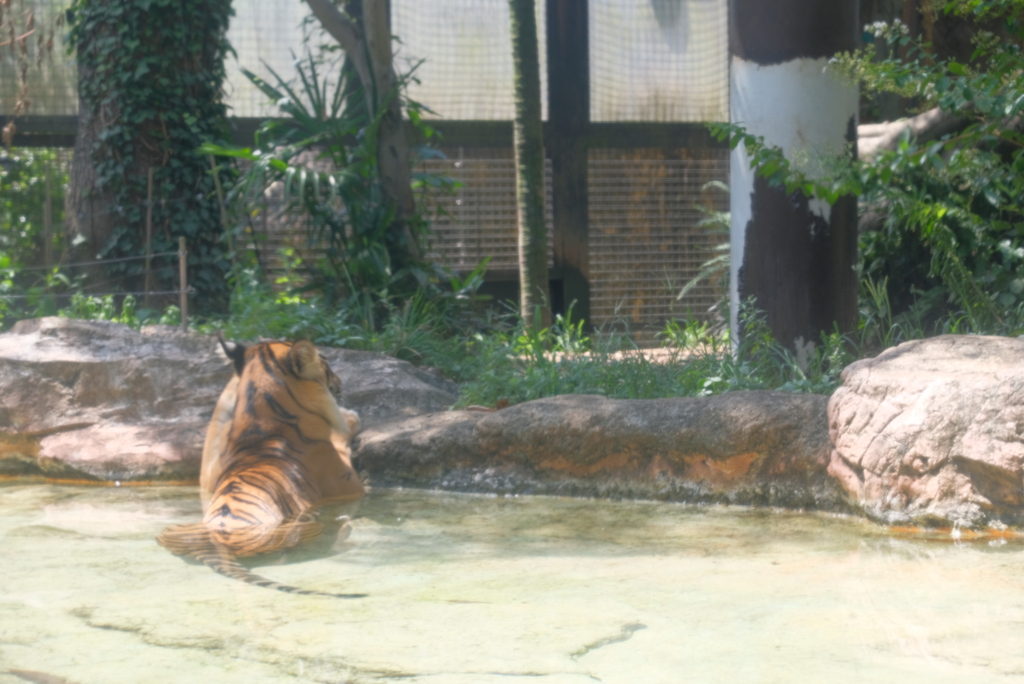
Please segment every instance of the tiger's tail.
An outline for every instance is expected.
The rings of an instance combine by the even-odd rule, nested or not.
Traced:
[[[214,542],[207,526],[202,522],[168,526],[157,537],[157,542],[176,555],[187,556],[195,559],[223,576],[258,586],[293,594],[319,596],[347,599],[365,598],[366,594],[348,594],[330,593],[304,589],[276,582],[251,572],[239,563],[234,555],[222,546]],[[319,527],[313,528],[316,523],[294,523],[290,525],[310,525],[310,529],[298,531],[300,537],[315,537],[320,533]],[[291,533],[296,534],[294,528]]]

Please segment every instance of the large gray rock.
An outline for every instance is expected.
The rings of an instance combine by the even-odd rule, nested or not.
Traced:
[[[835,446],[829,469],[872,517],[885,522],[949,526],[1024,524],[1024,340],[981,336],[944,336],[902,344],[874,358],[854,363],[843,371],[843,385],[832,395],[828,408],[830,436]]]
[[[121,324],[56,318],[20,321],[10,332],[0,335],[0,475],[42,474],[50,477],[119,480],[192,480],[197,477],[206,427],[217,398],[233,373],[214,338],[156,325],[138,332]],[[324,354],[344,382],[344,405],[361,413],[365,425],[446,409],[456,400],[455,385],[434,374],[380,354],[324,349]]]
[[[614,400],[590,395],[568,395],[529,402],[491,413],[457,411],[420,417],[364,430],[354,440],[355,463],[375,485],[430,487],[480,492],[535,493],[751,504],[849,511],[846,494],[826,472],[831,448],[827,432],[825,396],[771,392],[738,392],[713,397],[642,400]]]

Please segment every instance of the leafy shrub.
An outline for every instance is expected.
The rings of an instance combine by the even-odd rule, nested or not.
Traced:
[[[15,149],[11,151],[0,149],[0,329],[5,329],[21,318],[55,314],[57,307],[53,294],[69,286],[68,279],[57,270],[44,268],[45,241],[44,210],[46,199],[46,175],[50,174],[52,223],[56,228],[62,221],[67,172],[59,162],[56,151],[48,149]],[[54,229],[50,247],[55,260],[59,261],[64,248],[62,231]]]
[[[624,336],[583,336],[579,325],[559,315],[551,327],[535,332],[520,319],[511,330],[488,335],[478,334],[470,342],[458,406],[495,404],[502,399],[512,404],[558,394],[596,394],[614,398],[652,398],[682,396],[707,396],[735,390],[762,389],[830,394],[839,383],[839,373],[853,358],[851,343],[837,333],[823,337],[822,343],[806,351],[806,358],[799,359],[773,340],[763,315],[746,305],[740,312],[745,334],[734,352],[726,332],[712,332],[706,322],[691,319],[681,324],[672,320],[661,335],[670,354],[654,358],[628,343]]]

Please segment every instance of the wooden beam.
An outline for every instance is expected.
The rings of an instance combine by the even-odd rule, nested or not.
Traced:
[[[562,271],[561,310],[564,315],[572,305],[574,318],[590,322],[590,287],[587,172],[588,154],[587,136],[590,106],[587,0],[547,0],[547,48],[549,121],[545,131],[545,146],[552,163],[552,209],[554,232],[554,264]]]
[[[587,148],[663,148],[724,149],[728,144],[714,140],[703,123],[618,122],[614,123],[584,123],[581,133]],[[443,136],[439,147],[512,148],[512,121],[496,121],[431,120],[429,124]],[[73,147],[77,126],[77,116],[21,116],[16,121],[18,129],[14,145],[20,147]],[[256,130],[269,118],[247,117],[229,117],[228,124],[232,144],[244,147],[253,147]],[[557,135],[557,123],[544,122],[545,147],[551,148]],[[425,140],[415,137],[415,130],[408,123],[410,139],[421,145]],[[8,117],[0,116],[0,128],[7,123]]]

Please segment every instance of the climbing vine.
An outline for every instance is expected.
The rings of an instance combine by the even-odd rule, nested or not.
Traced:
[[[204,142],[223,142],[227,133],[226,108],[222,98],[225,56],[231,49],[225,36],[232,10],[230,0],[74,0],[68,12],[71,45],[77,49],[80,97],[96,129],[90,153],[95,175],[84,194],[102,198],[77,214],[79,220],[94,218],[86,215],[104,213],[109,226],[105,243],[92,246],[102,259],[144,254],[148,168],[154,168],[153,253],[175,250],[179,235],[187,238],[189,282],[198,291],[194,299],[204,310],[226,306],[228,289],[225,279],[229,266],[222,243],[219,210],[208,158],[195,151]],[[135,290],[141,285],[142,262],[132,261],[109,265],[108,276]],[[167,290],[175,286],[176,259],[153,260],[158,285]]]

